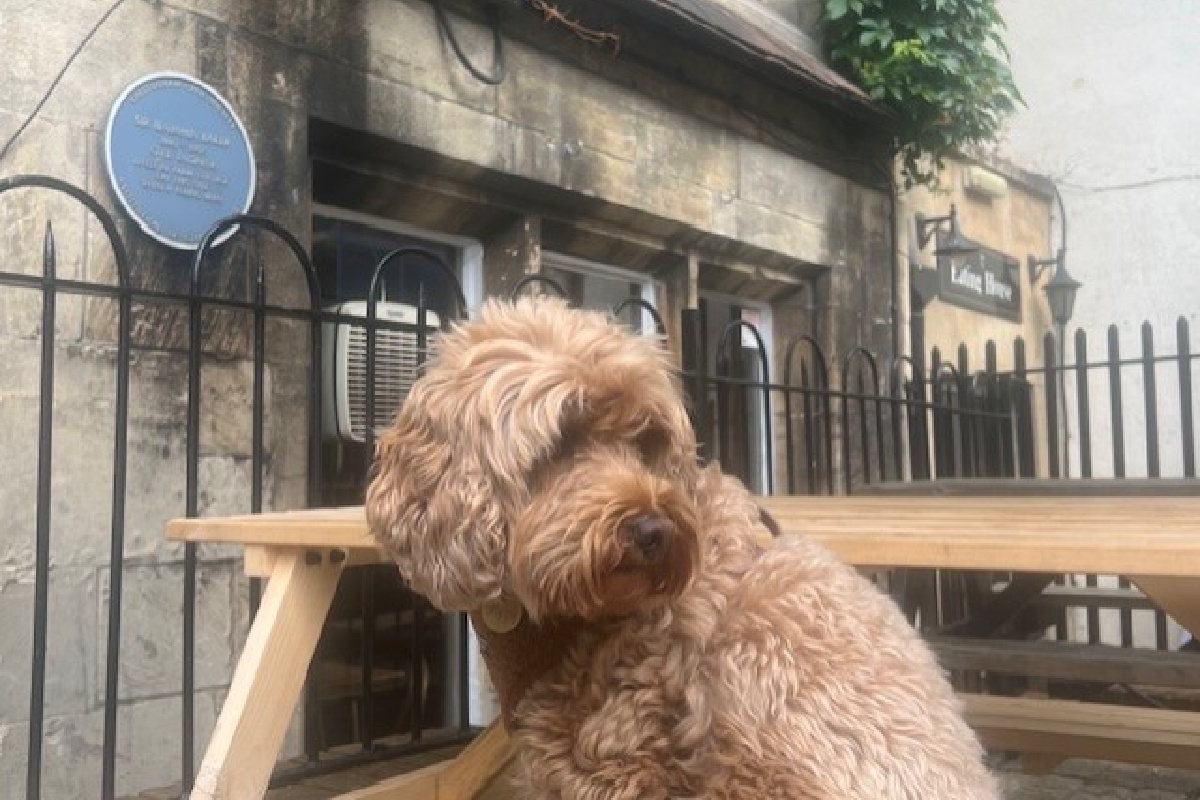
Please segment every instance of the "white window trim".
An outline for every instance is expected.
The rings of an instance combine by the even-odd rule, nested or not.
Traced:
[[[357,224],[385,233],[392,233],[424,239],[458,248],[460,281],[469,316],[474,317],[484,302],[483,257],[484,251],[481,243],[475,239],[433,231],[336,206],[314,203],[312,207],[312,215]],[[467,648],[468,698],[457,698],[458,675],[447,675],[448,685],[453,687],[446,695],[446,714],[452,713],[455,702],[466,702],[469,724],[482,727],[493,721],[499,714],[498,698],[490,688],[477,634],[467,618],[446,617],[447,663],[457,665],[460,661],[461,624],[467,624]]]
[[[550,251],[543,251],[542,262],[544,266],[560,269],[567,271],[626,281],[638,284],[642,287],[642,299],[655,308],[661,316],[657,301],[657,293],[654,279],[647,274]],[[643,330],[655,330],[655,324],[650,314],[643,309],[642,314]]]
[[[460,283],[467,305],[468,316],[474,316],[484,302],[483,257],[484,253],[482,243],[473,238],[433,231],[410,225],[391,219],[376,216],[336,206],[314,203],[312,207],[312,215],[357,224],[383,232],[415,237],[458,248],[459,258]]]
[[[762,324],[756,326],[764,346],[767,364],[772,384],[777,382],[775,366],[773,312],[769,303],[725,293],[703,290],[699,292],[699,298],[717,300],[724,303],[729,303],[760,312]],[[767,476],[774,477],[773,473],[774,465],[768,462],[767,453],[775,451],[774,442],[768,449],[767,424],[761,424],[759,469],[761,482],[767,486]],[[771,420],[771,426],[773,431],[775,420]]]

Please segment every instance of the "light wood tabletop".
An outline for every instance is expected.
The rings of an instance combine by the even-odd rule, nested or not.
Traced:
[[[1096,496],[1041,497],[768,497],[760,500],[787,535],[802,535],[826,545],[848,564],[868,568],[925,568],[1044,573],[1080,573],[1125,576],[1186,629],[1200,632],[1200,496]],[[192,793],[193,800],[259,798],[265,791],[338,581],[347,565],[382,562],[386,557],[368,531],[361,506],[216,518],[171,521],[167,536],[177,542],[243,544],[247,573],[270,578]],[[402,797],[420,800],[461,800],[502,767],[510,754],[502,733],[494,730],[450,767],[419,772],[356,798]],[[1053,708],[1041,702],[1039,724],[1054,725],[1053,735],[1018,730],[1026,722],[997,717],[996,703],[987,698],[984,709],[968,706],[991,741],[1009,747],[1015,740],[1060,758],[1063,754],[1133,752],[1125,738],[1109,736],[1105,751],[1078,731],[1079,703]],[[1145,757],[1167,765],[1161,744],[1140,742]],[[1191,739],[1180,745],[1178,758],[1190,759],[1196,750]],[[1192,715],[1169,719],[1169,725],[1192,726]],[[1025,707],[1004,702],[1008,716]]]
[[[997,570],[1191,577],[1200,577],[1200,497],[1064,497],[1050,498],[972,497],[780,497],[763,497],[761,501],[786,532],[806,536],[831,548],[846,562],[857,566]],[[275,547],[341,548],[383,556],[368,531],[361,506],[203,519],[174,520],[168,527],[168,538],[179,541],[234,543]]]

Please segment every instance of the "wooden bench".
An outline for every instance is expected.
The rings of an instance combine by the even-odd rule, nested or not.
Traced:
[[[1125,575],[1151,600],[1191,631],[1200,630],[1200,497],[1092,497],[861,497],[839,498],[775,497],[762,500],[787,534],[803,535],[827,545],[846,562],[867,569],[902,568]],[[379,563],[385,558],[367,532],[361,507],[171,522],[168,536],[177,541],[235,543],[245,545],[247,572],[269,580],[191,796],[192,800],[259,798],[265,792],[324,619],[342,571],[347,565]],[[1036,699],[966,696],[967,713],[989,746],[1028,754],[1043,769],[1062,757],[1081,756],[1176,766],[1200,765],[1200,714]],[[448,765],[405,776],[372,794],[356,793],[357,800],[392,798],[411,800],[465,800],[490,780],[512,756],[502,729],[495,727]]]
[[[1029,676],[1061,681],[1080,681],[1189,689],[1200,688],[1200,653],[1159,651],[1041,640],[1034,641],[981,639],[945,636],[926,636],[942,666],[950,670],[978,671],[1017,676]]]
[[[1023,753],[1026,772],[1047,771],[1064,759],[1076,757],[1137,763],[1157,766],[1200,769],[1200,717],[1199,713],[1036,698],[1013,698],[982,695],[963,695],[966,719],[979,735],[985,747],[995,750]]]

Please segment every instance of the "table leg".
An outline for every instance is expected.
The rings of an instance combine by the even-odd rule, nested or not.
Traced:
[[[1153,602],[1195,637],[1200,638],[1200,581],[1194,578],[1170,577],[1131,576],[1130,580]]]
[[[346,559],[330,557],[329,551],[289,549],[279,551],[272,560],[270,578],[232,680],[231,685],[189,800],[256,800],[263,797],[302,689],[309,666]]]
[[[379,782],[373,786],[337,796],[331,800],[471,800],[492,783],[514,758],[515,751],[502,724],[497,720],[454,759]]]

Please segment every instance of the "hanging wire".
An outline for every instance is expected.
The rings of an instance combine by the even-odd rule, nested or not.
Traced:
[[[464,53],[456,37],[440,0],[433,0],[433,6],[440,30],[450,45],[458,60],[467,71],[480,82],[496,87],[505,79],[507,70],[500,28],[499,8],[495,3],[487,2],[484,7],[485,16],[493,33],[493,75],[488,75],[479,70]]]
[[[91,41],[99,30],[118,8],[123,4],[125,0],[115,0],[111,6],[104,12],[85,36],[74,49],[62,66],[37,104],[21,124],[0,149],[0,161],[2,161],[12,146],[37,116],[45,105],[73,63]]]

